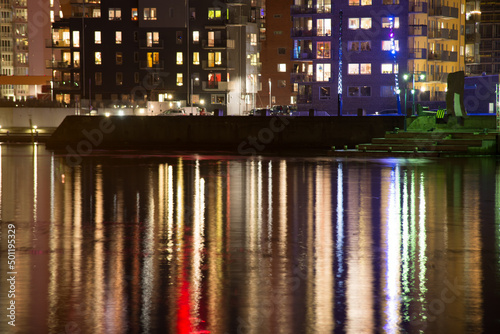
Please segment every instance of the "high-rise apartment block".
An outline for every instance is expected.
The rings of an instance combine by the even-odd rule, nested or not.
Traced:
[[[54,56],[50,64],[53,71],[53,98],[65,103],[98,108],[119,105],[133,106],[144,105],[146,101],[158,101],[167,103],[167,107],[193,106],[204,107],[210,110],[222,110],[229,114],[238,115],[249,109],[257,91],[256,80],[259,69],[259,0],[230,0],[209,2],[201,0],[180,1],[128,0],[71,0],[72,17],[54,22],[50,44]]]
[[[45,69],[45,61],[50,54],[45,47],[44,40],[49,37],[51,24],[60,14],[59,1],[19,0],[0,0],[0,98],[15,100],[24,100],[30,97],[37,98],[46,90],[42,88],[47,88],[50,81],[50,72]]]
[[[397,108],[398,92],[403,110],[406,100],[425,101],[444,101],[448,74],[460,70],[465,70],[465,0],[447,1],[353,0],[338,2],[328,0],[296,0],[291,10],[293,21],[292,38],[294,44],[292,58],[295,62],[292,75],[298,86],[298,110],[314,109],[326,111],[333,115],[338,114],[338,100],[341,95],[343,114],[353,114],[360,108],[369,113],[379,110]]]

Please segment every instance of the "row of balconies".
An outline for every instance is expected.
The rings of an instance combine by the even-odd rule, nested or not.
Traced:
[[[291,15],[310,14],[316,14],[331,13],[331,5],[327,5],[321,6],[319,5],[315,7],[308,7],[310,6],[303,4],[305,5],[292,5],[291,8]]]
[[[458,53],[454,51],[442,51],[440,52],[429,52],[428,60],[433,61],[453,62],[457,62],[458,60]]]
[[[206,26],[208,27],[212,26],[231,25],[245,25],[251,23],[256,23],[257,21],[258,20],[254,17],[246,16],[231,16],[229,19],[224,17],[216,18],[212,19],[208,21]]]
[[[431,39],[441,39],[454,40],[458,40],[458,30],[454,29],[449,29],[441,28],[439,29],[432,29],[428,31],[428,38]]]

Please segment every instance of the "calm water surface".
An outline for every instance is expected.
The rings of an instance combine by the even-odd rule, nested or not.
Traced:
[[[496,159],[461,159],[443,160],[409,159],[252,158],[215,156],[105,155],[86,157],[79,166],[68,166],[65,157],[45,150],[43,146],[4,145],[0,145],[0,218],[3,224],[0,245],[0,333],[418,333],[497,333],[500,326],[500,164]],[[8,231],[8,224],[14,224],[16,233],[15,327],[8,325],[9,304]]]

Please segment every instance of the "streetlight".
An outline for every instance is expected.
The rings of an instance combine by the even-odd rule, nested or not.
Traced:
[[[412,74],[405,74],[404,73],[403,78],[406,82],[411,76],[412,82],[412,91],[411,89],[412,97],[412,115],[415,115],[415,78],[416,74],[414,73]],[[405,108],[405,114],[406,112],[407,92],[406,83],[405,85],[405,104],[404,102]],[[425,74],[422,73],[418,75],[419,78],[422,82],[425,78]]]
[[[270,77],[268,81],[269,87],[269,109],[271,109],[272,103],[272,92],[271,83],[271,79]]]

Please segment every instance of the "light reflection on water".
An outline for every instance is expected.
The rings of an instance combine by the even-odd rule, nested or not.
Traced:
[[[0,145],[0,216],[5,237],[5,222],[15,222],[17,229],[16,328],[0,322],[0,332],[27,333],[136,333],[144,332],[191,333],[313,333],[489,332],[500,324],[496,309],[500,294],[500,169],[495,159],[453,160],[361,160],[256,158],[252,159],[197,156],[171,157],[96,156],[86,158],[81,166],[70,168],[64,164],[64,158],[36,146]],[[0,270],[6,274],[6,241],[2,236]],[[8,300],[1,297],[0,308],[5,310]],[[6,297],[7,289],[2,285],[0,293]]]

